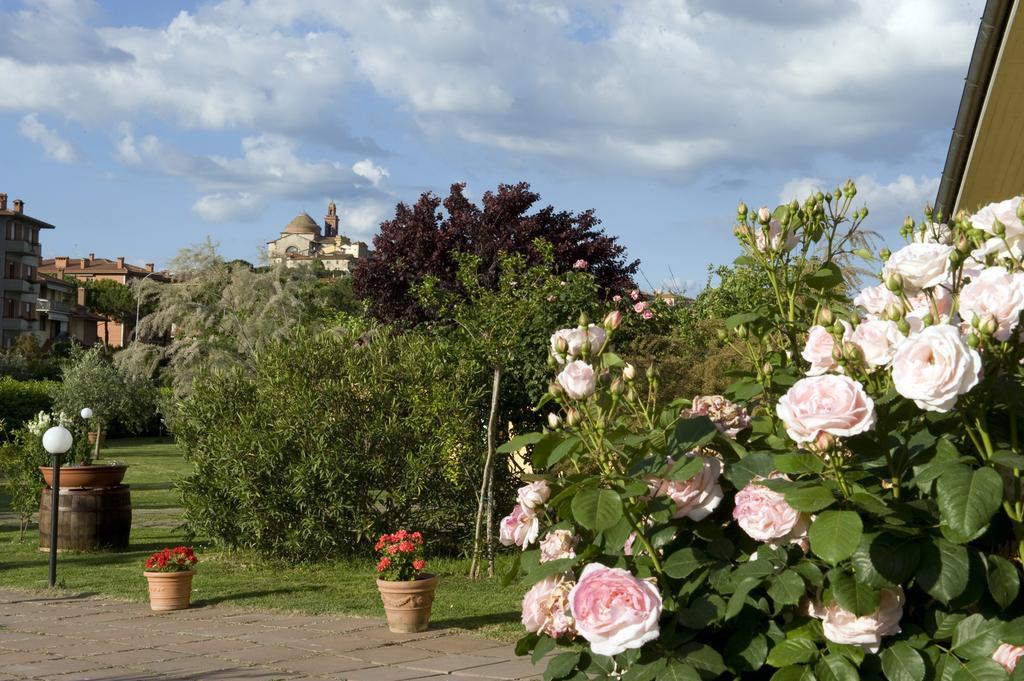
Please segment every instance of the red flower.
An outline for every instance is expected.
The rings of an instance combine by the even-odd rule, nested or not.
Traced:
[[[413,568],[418,571],[422,570],[425,566],[425,560],[421,559],[417,559],[412,562]]]
[[[379,562],[376,568],[378,572],[382,572],[390,567],[392,561],[387,557],[382,557]]]
[[[403,553],[411,553],[415,551],[415,547],[412,542],[408,541],[403,541],[397,545],[397,549]]]

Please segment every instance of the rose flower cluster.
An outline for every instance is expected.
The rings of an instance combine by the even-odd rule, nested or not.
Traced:
[[[146,559],[145,566],[147,571],[156,572],[179,572],[192,570],[198,561],[192,547],[179,546],[172,548],[166,548],[153,554]]]
[[[377,578],[388,581],[412,581],[424,570],[426,563],[424,557],[424,542],[421,532],[415,531],[410,533],[403,528],[394,533],[381,535],[375,545],[374,550],[379,557],[376,567]]]

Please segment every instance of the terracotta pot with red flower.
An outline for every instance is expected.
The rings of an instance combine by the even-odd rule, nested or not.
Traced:
[[[198,560],[192,548],[183,546],[166,548],[151,555],[145,563],[146,569],[144,574],[148,581],[151,609],[155,611],[166,611],[188,609],[190,602],[192,580]]]
[[[434,575],[423,572],[425,566],[423,537],[420,532],[410,532],[402,529],[395,533],[382,535],[374,547],[377,555],[377,586],[381,596],[390,630],[396,633],[414,633],[428,629],[434,595],[439,579]]]

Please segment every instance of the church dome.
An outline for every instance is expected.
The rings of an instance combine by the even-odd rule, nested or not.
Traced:
[[[303,212],[290,221],[283,231],[282,234],[319,234],[319,226],[307,213]]]

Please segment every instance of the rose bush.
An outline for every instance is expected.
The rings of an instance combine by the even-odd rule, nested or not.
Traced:
[[[1009,681],[1024,680],[1024,599],[1021,595],[1021,554],[1024,547],[1024,464],[1019,433],[1024,404],[1024,343],[1020,200],[1005,202],[944,222],[937,214],[903,227],[907,247],[875,258],[860,227],[867,209],[852,209],[856,188],[849,182],[834,192],[755,212],[740,204],[735,232],[744,251],[738,263],[761,269],[771,288],[767,303],[727,319],[727,341],[748,363],[725,394],[659,402],[657,366],[638,370],[613,352],[621,316],[608,315],[597,334],[588,318],[552,336],[552,381],[538,408],[549,410],[547,430],[517,436],[503,446],[505,452],[526,449],[534,470],[502,528],[502,542],[518,547],[509,580],[522,576],[530,587],[521,614],[527,631],[517,651],[548,660],[544,679],[664,679],[769,678],[775,681]],[[846,275],[860,258],[872,262],[883,283],[854,290]]]

